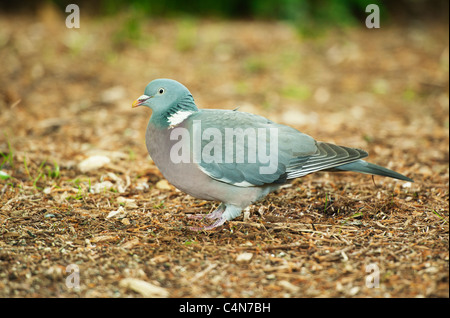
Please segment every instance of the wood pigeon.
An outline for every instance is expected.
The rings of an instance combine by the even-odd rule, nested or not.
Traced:
[[[198,199],[220,201],[221,203],[216,210],[206,216],[194,215],[189,216],[198,219],[204,218],[213,220],[211,225],[200,228],[190,228],[194,230],[211,230],[239,216],[242,210],[293,179],[318,171],[351,171],[368,174],[384,176],[412,182],[413,180],[396,172],[362,160],[369,155],[366,151],[317,141],[293,128],[273,122],[261,116],[235,110],[198,109],[189,90],[179,82],[169,79],[156,79],[148,84],[143,95],[133,102],[132,107],[147,106],[153,110],[146,132],[146,146],[151,157],[166,179],[177,188]]]

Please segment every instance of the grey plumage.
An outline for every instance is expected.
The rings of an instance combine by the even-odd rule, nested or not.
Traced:
[[[201,229],[210,230],[238,216],[244,208],[262,198],[290,180],[318,171],[352,171],[389,177],[412,182],[411,179],[393,171],[361,160],[369,155],[363,150],[316,141],[311,137],[290,127],[275,123],[263,117],[235,110],[198,110],[190,91],[178,82],[167,79],[157,79],[146,86],[145,93],[133,103],[133,107],[142,105],[150,107],[153,111],[146,132],[146,144],[150,155],[167,180],[181,190],[197,198],[222,202],[217,209],[205,217],[216,221],[211,225]],[[204,216],[192,216],[198,218]]]

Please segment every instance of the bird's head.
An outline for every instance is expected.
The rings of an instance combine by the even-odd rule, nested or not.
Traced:
[[[185,86],[175,80],[167,79],[155,79],[148,84],[145,89],[144,94],[134,101],[132,105],[133,108],[140,106],[146,106],[152,109],[153,112],[152,117],[154,120],[158,120],[161,124],[170,122],[171,116],[181,111],[189,111],[194,112],[198,110],[191,94]]]
[[[145,88],[144,95],[141,96],[133,102],[132,107],[143,106],[149,107],[154,111],[160,111],[170,107],[170,106],[178,101],[182,97],[190,94],[189,90],[185,86],[178,82],[174,80],[168,79],[157,79],[150,82]]]

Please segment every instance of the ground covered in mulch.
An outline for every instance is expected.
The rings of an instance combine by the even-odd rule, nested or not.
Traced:
[[[380,30],[357,28],[325,32],[316,38],[305,37],[286,23],[262,21],[229,21],[209,19],[141,20],[125,15],[114,18],[81,18],[81,29],[65,29],[64,16],[50,8],[44,8],[35,16],[13,15],[0,17],[0,153],[0,297],[423,297],[449,297],[449,163],[449,139],[448,26],[430,22],[407,25],[382,25]],[[188,219],[186,214],[211,212],[219,203],[199,201],[177,190],[165,181],[145,150],[144,132],[151,110],[131,107],[133,100],[141,95],[147,82],[160,77],[173,78],[187,85],[200,107],[232,109],[256,113],[296,128],[320,140],[368,150],[369,161],[391,168],[416,180],[412,183],[352,173],[318,173],[298,179],[251,208],[250,213],[209,232],[191,232],[188,227],[207,223]],[[86,168],[82,161],[93,157],[104,161],[102,166]]]

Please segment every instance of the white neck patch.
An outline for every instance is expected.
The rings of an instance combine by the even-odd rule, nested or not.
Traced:
[[[168,116],[169,127],[172,128],[183,122],[186,119],[192,114],[195,113],[192,111],[179,111],[177,112],[169,117]]]

